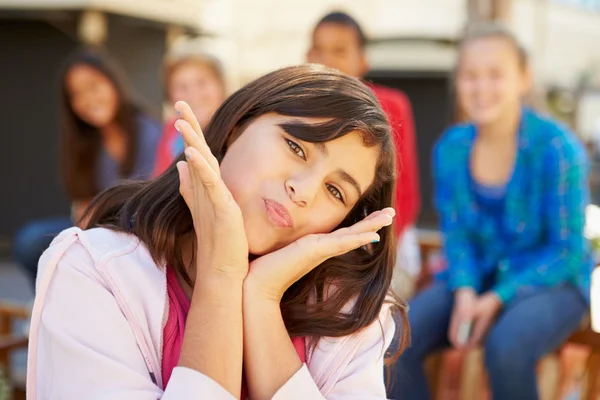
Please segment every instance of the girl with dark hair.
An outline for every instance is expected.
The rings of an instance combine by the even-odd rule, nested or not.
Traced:
[[[96,197],[84,218],[86,231],[75,227],[62,233],[42,256],[30,338],[28,390],[29,398],[194,399],[199,396],[209,399],[386,399],[383,372],[386,349],[394,337],[395,321],[405,321],[405,310],[389,292],[396,252],[392,225],[395,172],[394,144],[386,116],[371,91],[360,81],[324,67],[308,65],[277,70],[249,84],[226,100],[203,133],[189,106],[182,101],[174,105],[180,116],[175,124],[185,140],[185,152],[177,163],[153,181],[118,185]],[[407,339],[406,322],[396,331]]]
[[[60,79],[61,103],[61,170],[68,197],[72,204],[72,217],[61,217],[32,222],[17,232],[14,244],[16,259],[35,283],[38,259],[56,234],[78,222],[88,204],[95,195],[124,179],[148,179],[153,169],[157,145],[160,135],[160,125],[143,112],[134,100],[119,68],[111,58],[103,51],[84,48],[73,53],[65,63]]]

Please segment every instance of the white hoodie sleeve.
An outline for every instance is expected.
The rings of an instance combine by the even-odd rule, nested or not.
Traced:
[[[387,399],[384,381],[384,355],[394,336],[395,328],[394,318],[385,305],[380,314],[380,318],[356,334],[347,337],[337,338],[328,338],[320,340],[312,356],[310,369],[305,365],[282,386],[276,393],[272,400],[383,400]]]
[[[35,301],[30,336],[27,388],[27,400],[73,399],[150,400],[182,400],[202,398],[220,400],[230,400],[235,398],[210,378],[196,371],[181,367],[175,368],[165,392],[152,381],[147,364],[131,327],[120,308],[115,298],[94,266],[94,262],[90,255],[80,243],[70,239],[70,243],[60,243],[49,250],[40,261],[40,274],[45,274],[38,282],[38,293]]]

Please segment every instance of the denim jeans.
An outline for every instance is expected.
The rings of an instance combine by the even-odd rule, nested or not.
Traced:
[[[493,400],[506,400],[517,399],[522,400],[537,399],[536,362],[545,355],[558,348],[578,327],[588,308],[587,303],[577,288],[565,285],[553,288],[539,288],[520,294],[508,304],[504,308],[488,332],[483,344],[485,356],[485,366],[488,373]],[[423,367],[424,358],[433,352],[450,346],[447,338],[447,334],[453,303],[453,293],[449,291],[445,282],[437,282],[418,294],[409,302],[409,317],[412,338],[411,345],[400,357],[395,365],[391,367],[388,398],[399,400],[429,400],[428,384]]]
[[[14,258],[26,274],[32,286],[35,287],[35,283],[37,272],[37,267],[39,259],[42,254],[48,247],[52,241],[61,231],[74,225],[69,217],[56,217],[33,221],[24,226],[16,233],[13,244],[13,250]]]

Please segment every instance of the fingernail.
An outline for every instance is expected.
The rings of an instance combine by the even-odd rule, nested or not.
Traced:
[[[181,118],[181,110],[177,109],[176,108],[176,112],[179,118],[180,116]]]
[[[373,243],[377,243],[381,240],[378,238],[376,239],[375,239],[371,242]]]
[[[194,159],[193,158],[193,157],[190,151],[188,150],[186,150],[185,153],[186,157],[190,160]]]
[[[181,131],[178,124],[177,125],[177,121],[174,125],[175,129],[179,132],[181,132]]]

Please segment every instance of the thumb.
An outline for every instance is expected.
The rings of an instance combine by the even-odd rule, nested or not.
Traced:
[[[183,161],[179,161],[176,165],[178,171],[180,184],[179,187],[179,191],[189,209],[192,205],[193,193],[193,186],[189,169],[187,162]]]

